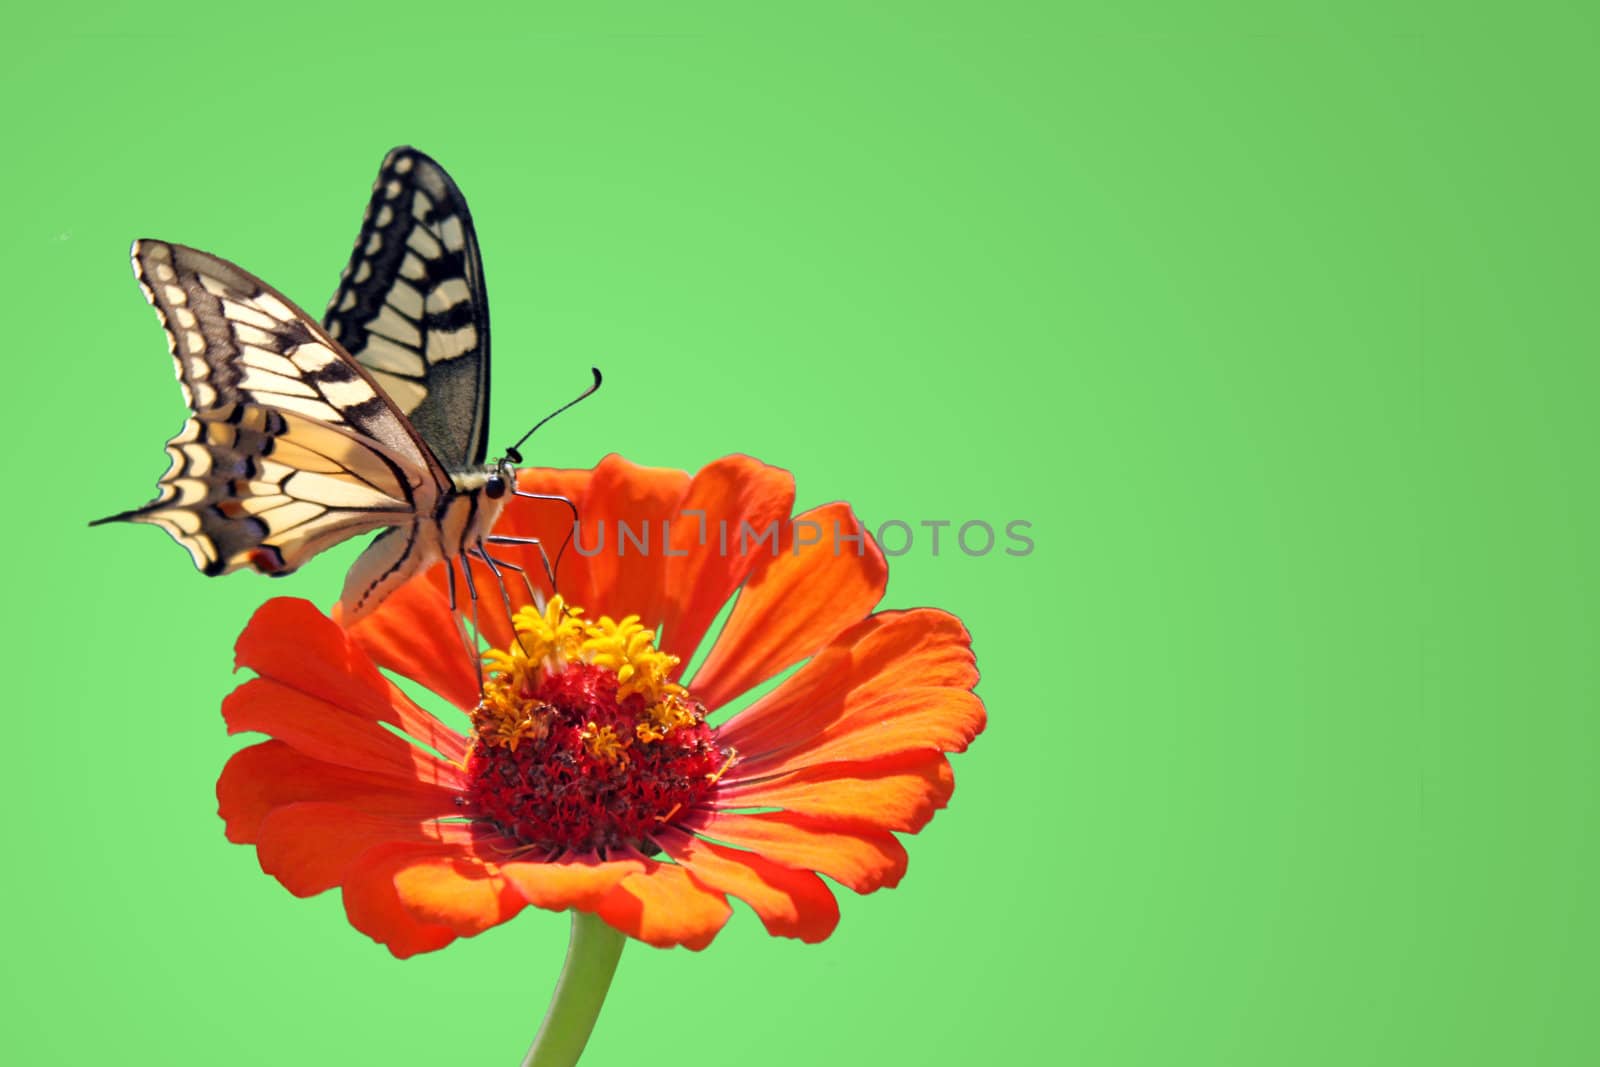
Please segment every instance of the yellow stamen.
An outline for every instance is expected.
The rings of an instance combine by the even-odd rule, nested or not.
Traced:
[[[679,661],[678,657],[658,651],[654,646],[654,632],[643,627],[637,616],[631,615],[618,622],[605,615],[596,623],[589,623],[577,657],[589,663],[613,669],[619,681],[618,700],[641,693],[654,704],[667,694],[682,695],[683,689],[667,680]]]
[[[630,764],[625,750],[633,742],[620,740],[614,729],[610,725],[599,726],[591,720],[585,726],[579,735],[591,755],[614,765],[620,765],[624,769]]]
[[[644,719],[636,725],[636,735],[643,743],[654,743],[667,737],[674,729],[693,727],[698,721],[692,708],[682,697],[672,694],[647,709]]]
[[[609,740],[596,733],[594,755],[610,759],[635,742],[655,744],[676,730],[696,726],[701,718],[684,687],[669,679],[681,660],[654,647],[655,632],[645,628],[635,614],[617,620],[605,615],[595,622],[584,618],[581,608],[566,605],[560,595],[552,596],[542,611],[530,605],[518,611],[513,622],[518,639],[505,650],[495,649],[485,653],[486,675],[482,700],[474,717],[480,741],[487,745],[514,749],[523,740],[539,740],[549,732],[551,709],[533,700],[544,677],[564,671],[570,663],[582,662],[610,670],[618,680],[617,700],[642,696],[645,708],[634,730],[634,737],[617,738],[608,726],[598,730],[611,733]]]
[[[712,774],[707,776],[710,783],[714,784],[720,780],[723,776],[731,767],[738,757],[738,753],[736,749],[729,749],[729,753],[727,759],[719,769]]]
[[[514,698],[513,690],[486,684],[483,698],[472,716],[478,740],[491,747],[505,747],[514,752],[523,740],[540,740],[548,733],[553,710],[550,705],[541,702],[530,705]]]

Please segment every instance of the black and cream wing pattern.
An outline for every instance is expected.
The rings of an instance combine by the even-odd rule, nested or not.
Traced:
[[[361,363],[447,467],[457,468],[480,464],[485,460],[489,381],[489,316],[479,248],[465,198],[443,168],[418,150],[405,146],[391,151],[381,166],[352,255],[322,321],[330,336]]]
[[[137,521],[161,527],[190,552],[196,566],[210,576],[250,568],[275,576],[290,573],[320,551],[361,533],[383,530],[351,567],[340,601],[346,621],[358,620],[394,589],[434,561],[489,560],[485,544],[515,476],[507,459],[484,467],[488,386],[488,318],[480,254],[464,198],[446,173],[429,157],[404,146],[389,153],[381,168],[355,248],[322,325],[251,273],[219,257],[183,245],[153,240],[136,241],[131,258],[140,286],[162,323],[190,417],[166,448],[171,464],[150,504],[99,521]]]
[[[420,507],[448,488],[451,481],[396,407],[367,374],[315,322],[265,283],[225,260],[183,245],[140,239],[131,250],[135,274],[164,327],[190,417],[166,447],[171,463],[151,504],[105,519],[145,522],[162,528],[189,551],[197,567],[213,576],[248,566],[268,574],[288,574],[320,550],[363,532],[408,523]]]

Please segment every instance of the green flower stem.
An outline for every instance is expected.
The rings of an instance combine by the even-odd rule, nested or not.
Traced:
[[[571,938],[565,964],[541,1027],[523,1062],[523,1067],[571,1067],[577,1063],[590,1035],[613,978],[626,938],[596,916],[573,909]]]

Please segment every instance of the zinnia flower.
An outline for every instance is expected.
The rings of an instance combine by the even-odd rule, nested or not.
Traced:
[[[560,566],[560,596],[532,606],[517,576],[505,572],[518,612],[509,625],[493,574],[475,570],[483,635],[496,649],[485,658],[482,688],[448,608],[442,567],[408,584],[348,631],[303,599],[274,598],[255,614],[237,643],[237,664],[257,673],[224,701],[228,729],[271,735],[231,757],[217,786],[229,840],[256,845],[261,867],[299,897],[340,887],[350,923],[401,957],[436,949],[510,919],[527,905],[592,914],[622,933],[657,946],[706,947],[730,916],[729,895],[745,900],[772,934],[819,942],[836,928],[839,907],[822,875],[860,894],[895,885],[907,869],[899,834],[917,833],[950,798],[954,781],[946,753],[963,751],[985,724],[968,634],[957,618],[932,608],[873,612],[887,584],[885,560],[846,504],[828,504],[792,518],[792,476],[744,456],[726,457],[691,476],[610,457],[592,471],[523,470],[521,490],[570,496],[583,518],[579,543]],[[561,506],[515,499],[496,532],[559,544],[570,517]],[[414,680],[470,715],[465,736],[413,702],[385,672]],[[800,667],[726,721],[713,726],[707,716],[799,663]],[[698,670],[685,680],[683,667],[734,594],[737,601]],[[540,576],[535,553],[505,557]]]

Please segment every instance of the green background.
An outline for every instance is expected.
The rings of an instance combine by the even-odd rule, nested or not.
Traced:
[[[514,1064],[540,1018],[566,943],[565,918],[537,911],[441,953],[399,963],[347,926],[336,894],[297,902],[221,834],[212,784],[230,750],[218,713],[238,628],[268,594],[334,598],[347,552],[276,584],[252,575],[207,581],[156,531],[83,524],[148,499],[182,412],[162,339],[127,270],[126,245],[140,235],[185,242],[231,257],[318,312],[344,264],[377,163],[392,144],[414,143],[446,164],[469,196],[484,248],[495,330],[493,443],[508,440],[603,366],[606,389],[534,439],[538,462],[587,467],[608,452],[686,469],[739,450],[794,470],[802,505],[847,498],[867,520],[1031,521],[1035,552],[974,558],[924,539],[892,564],[887,605],[939,604],[973,631],[992,724],[957,767],[954,804],[915,839],[901,888],[843,902],[840,931],[820,947],[773,940],[744,907],[706,953],[628,948],[586,1064],[1047,1063],[1106,1065],[1590,1064],[1600,1059],[1596,1030],[1594,540],[1595,26],[1577,5],[1497,11],[1301,3],[1038,5],[505,5],[202,5],[46,4],[9,16],[3,68],[6,519],[5,642],[13,760],[4,777],[0,1055],[9,1063]]]

